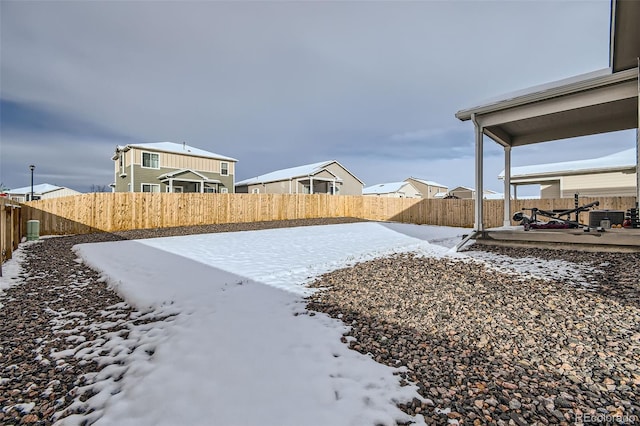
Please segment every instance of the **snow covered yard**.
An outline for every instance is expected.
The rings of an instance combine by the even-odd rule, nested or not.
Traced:
[[[399,233],[396,224],[356,223],[352,224],[305,227],[88,244],[76,246],[76,251],[86,264],[100,271],[125,299],[139,309],[168,307],[179,313],[157,346],[148,367],[123,375],[121,392],[107,399],[104,414],[97,424],[223,424],[227,425],[362,424],[394,424],[398,421],[414,421],[396,407],[397,403],[419,398],[415,386],[401,386],[396,371],[348,348],[340,339],[347,329],[340,321],[306,312],[303,295],[310,294],[306,284],[321,274],[361,261],[399,252],[416,251],[431,255],[444,255],[448,248],[429,244],[429,239],[459,238],[462,229],[404,226]],[[64,423],[72,423],[80,418],[70,417]],[[93,397],[102,402],[105,396],[98,394]]]
[[[408,290],[393,291],[407,285],[419,293],[424,276],[407,281],[408,273],[397,269],[408,263],[397,253],[421,256],[426,262],[409,261],[414,272],[431,268],[450,293],[420,294],[418,303],[432,305],[426,308],[415,307],[395,315],[407,324],[426,313],[430,322],[441,307],[458,305],[458,312],[480,313],[476,305],[502,290],[498,286],[485,296],[470,288],[470,300],[456,298],[457,286],[447,281],[453,276],[462,283],[469,280],[441,268],[444,255],[468,264],[459,268],[472,278],[481,267],[467,262],[475,257],[492,272],[483,279],[569,281],[573,284],[592,284],[604,273],[578,261],[555,259],[553,264],[537,255],[510,257],[509,252],[473,251],[455,255],[448,251],[467,230],[439,227],[367,222],[95,243],[77,245],[75,264],[101,270],[100,279],[75,271],[65,280],[73,280],[73,300],[80,298],[99,281],[108,282],[128,303],[114,303],[107,300],[94,316],[80,305],[71,308],[68,301],[45,312],[57,334],[64,333],[67,349],[46,350],[52,338],[40,339],[35,348],[36,360],[53,363],[62,370],[74,359],[87,368],[93,361],[106,366],[97,372],[88,371],[82,376],[86,380],[69,393],[73,401],[64,413],[64,401],[56,404],[60,425],[74,425],[97,420],[97,424],[167,425],[172,424],[277,425],[300,424],[311,425],[391,425],[400,422],[425,423],[419,408],[429,407],[433,415],[448,417],[454,423],[451,400],[426,399],[424,384],[404,386],[399,371],[418,384],[416,361],[405,352],[404,361],[383,366],[378,344],[362,333],[363,324],[341,321],[335,307],[327,314],[307,311],[305,297],[312,293],[307,284],[336,270],[345,282],[354,281],[362,288],[339,302],[364,306],[380,297],[405,304]],[[42,277],[16,277],[21,255],[4,270],[16,283]],[[1,410],[40,410],[25,401],[4,406]],[[370,307],[373,321],[379,322],[378,309],[393,312],[381,300]],[[0,371],[0,387],[13,380]],[[440,358],[422,354],[425,366]],[[350,332],[348,339],[357,351],[347,348],[343,334]],[[448,331],[453,323],[447,322],[436,326]],[[463,324],[473,336],[475,324]],[[397,325],[400,334],[408,332],[401,323]],[[349,268],[358,262],[363,267]],[[1,286],[11,281],[3,278]]]

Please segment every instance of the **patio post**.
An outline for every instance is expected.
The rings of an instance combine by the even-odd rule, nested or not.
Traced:
[[[309,193],[312,194],[314,194],[313,183],[313,177],[310,177],[310,189]]]
[[[476,232],[484,232],[483,215],[483,130],[476,119],[476,114],[472,113],[471,119],[474,124],[475,130],[475,158],[476,162],[475,167],[475,189],[476,193],[475,202],[475,220],[474,227]]]
[[[504,149],[505,171],[504,178],[504,217],[503,226],[511,226],[511,203],[510,205],[511,197],[510,195],[511,191],[511,181],[510,183],[511,175],[511,146],[505,146]]]
[[[173,192],[173,178],[169,178],[169,188],[168,192],[171,193]]]

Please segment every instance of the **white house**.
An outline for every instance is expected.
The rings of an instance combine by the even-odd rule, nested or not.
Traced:
[[[630,149],[598,158],[514,167],[511,168],[511,185],[515,188],[514,192],[517,196],[517,186],[539,184],[541,189],[541,198],[563,198],[572,197],[577,193],[583,196],[597,197],[602,196],[634,196],[636,192],[636,154],[635,149]],[[504,179],[504,169],[497,178]]]
[[[33,185],[33,200],[46,199],[82,194],[79,192],[71,189],[50,184],[44,182],[44,184]],[[30,201],[32,188],[29,186],[6,191],[8,198],[20,202]]]
[[[365,196],[378,196],[400,198],[421,198],[421,194],[419,190],[409,182],[404,181],[402,182],[395,182],[379,184],[367,187],[363,189],[362,194]]]

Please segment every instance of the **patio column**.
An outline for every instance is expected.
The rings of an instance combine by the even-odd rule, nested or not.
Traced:
[[[200,193],[204,193],[204,181],[203,179],[200,183]]]
[[[172,193],[173,191],[173,178],[169,178],[169,191],[167,192]]]
[[[511,147],[507,145],[504,149],[505,170],[504,179],[504,217],[503,226],[511,226],[511,206],[510,202],[511,184],[510,180],[511,178]]]
[[[313,194],[314,193],[313,186],[313,179],[314,178],[310,177],[310,194]]]
[[[474,113],[471,117],[472,122],[474,123],[475,131],[475,158],[476,162],[475,167],[475,190],[476,194],[475,201],[475,220],[474,227],[475,231],[480,232],[484,231],[483,216],[483,130],[476,120],[476,114]]]

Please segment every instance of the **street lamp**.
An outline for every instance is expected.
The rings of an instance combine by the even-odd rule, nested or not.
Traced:
[[[31,171],[31,197],[30,201],[33,201],[34,195],[34,173],[35,165],[30,165],[29,168]]]

